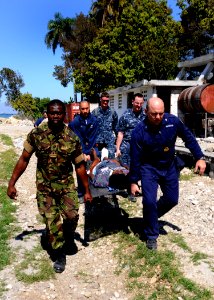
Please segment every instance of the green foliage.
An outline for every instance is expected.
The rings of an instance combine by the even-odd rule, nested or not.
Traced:
[[[46,110],[47,106],[47,104],[50,100],[50,98],[43,98],[41,99],[37,97],[35,98],[30,94],[28,93],[24,93],[26,94],[20,94],[19,97],[16,98],[11,101],[11,105],[19,114],[20,115],[28,118],[32,120],[36,119],[41,116],[44,110]]]
[[[5,93],[8,103],[12,103],[10,102],[16,98],[16,97],[20,95],[20,89],[24,86],[24,82],[21,75],[12,70],[8,68],[2,68],[4,69],[0,70],[0,99],[2,95],[2,93]]]
[[[20,114],[26,117],[31,118],[33,119],[35,115],[37,115],[39,111],[38,112],[38,108],[36,104],[36,100],[33,98],[31,94],[27,93],[23,94],[21,94],[16,98],[11,101],[11,106]]]
[[[114,22],[107,23],[105,27],[101,28],[92,43],[86,44],[82,55],[84,63],[84,69],[74,69],[76,89],[81,91],[86,95],[92,95],[104,90],[128,84],[143,79],[168,79],[174,77],[179,54],[177,43],[177,38],[180,31],[179,23],[173,21],[170,15],[170,11],[167,7],[165,1],[141,1],[135,0],[123,9],[120,15],[120,19],[115,26]]]
[[[182,31],[179,42],[182,49],[184,58],[196,57],[201,55],[206,54],[213,48],[214,44],[214,0],[178,0],[178,6],[182,9],[181,18]]]

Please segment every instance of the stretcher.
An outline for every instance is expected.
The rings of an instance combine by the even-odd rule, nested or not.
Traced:
[[[103,188],[94,186],[90,180],[89,182],[90,190],[93,198],[93,202],[85,202],[85,211],[84,216],[85,220],[84,225],[84,240],[87,242],[92,241],[104,236],[123,230],[127,225],[128,214],[124,210],[120,208],[117,197],[117,195],[123,196],[124,198],[128,198],[128,194],[126,190],[114,189],[107,187]]]

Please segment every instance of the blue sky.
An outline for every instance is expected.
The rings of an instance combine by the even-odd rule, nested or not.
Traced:
[[[47,48],[44,42],[45,35],[48,31],[47,26],[49,20],[54,19],[55,12],[60,12],[63,17],[74,17],[81,12],[87,15],[94,0],[5,0],[0,2],[0,34],[1,38],[0,53],[0,70],[5,67],[9,68],[22,75],[25,85],[21,90],[22,93],[30,93],[34,97],[38,97],[42,98],[47,97],[51,99],[57,98],[67,102],[73,95],[73,87],[71,83],[65,89],[52,75],[55,65],[61,65],[61,51],[58,47],[54,56],[52,50]],[[0,100],[0,113],[12,113],[12,109],[4,104],[5,99],[3,95]],[[173,10],[173,17],[178,20],[178,10],[175,6],[176,0],[169,0],[168,4]]]

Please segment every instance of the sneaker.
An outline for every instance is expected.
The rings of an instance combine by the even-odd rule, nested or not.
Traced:
[[[55,262],[54,263],[53,267],[55,272],[57,273],[61,273],[65,270],[66,260],[66,255],[64,253],[60,252],[57,256],[57,258]]]
[[[148,239],[146,242],[146,247],[151,250],[157,250],[157,240],[155,239]]]
[[[128,200],[132,202],[137,202],[137,197],[136,197],[133,195],[128,195]]]

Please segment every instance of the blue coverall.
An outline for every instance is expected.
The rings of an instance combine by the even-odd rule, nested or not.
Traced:
[[[92,148],[95,146],[97,138],[99,128],[98,127],[98,121],[96,117],[90,113],[89,114],[87,118],[83,118],[81,115],[77,115],[68,125],[74,132],[79,138],[82,146],[82,152],[87,155],[89,155]]]
[[[96,117],[90,113],[89,114],[86,119],[80,115],[77,115],[68,125],[68,127],[72,129],[77,136],[79,137],[81,144],[82,148],[82,152],[87,155],[89,155],[92,148],[95,148],[95,149],[98,154],[98,151],[95,147],[96,142],[99,128],[98,127],[98,122]],[[79,198],[83,197],[84,193],[84,188],[81,181],[78,177],[77,179],[78,185],[78,196]]]
[[[147,117],[140,123],[136,127],[132,132],[131,143],[131,154],[130,177],[131,183],[136,183],[141,179],[143,202],[143,209],[144,231],[146,239],[157,239],[159,232],[158,218],[162,216],[178,203],[179,191],[179,172],[176,164],[175,153],[175,146],[176,138],[179,137],[184,141],[185,145],[191,152],[195,159],[198,160],[203,157],[203,153],[195,138],[189,129],[182,123],[180,119],[173,115],[165,113],[161,124],[155,128],[149,124]],[[157,195],[158,185],[160,186],[163,195],[160,198],[157,202]]]

